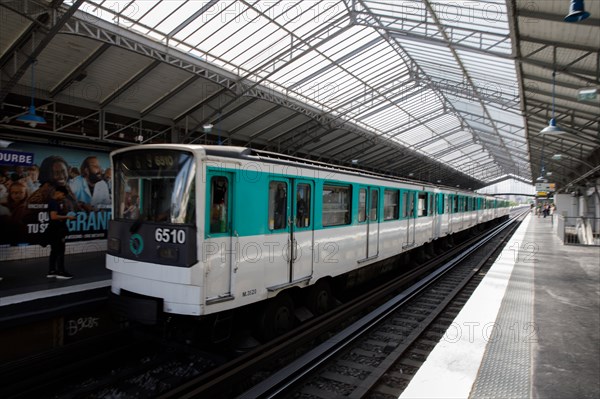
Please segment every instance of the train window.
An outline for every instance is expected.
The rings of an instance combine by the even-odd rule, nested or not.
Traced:
[[[121,205],[120,213],[122,213],[122,217],[126,219],[132,219],[136,220],[140,218],[141,207],[140,189],[139,187],[141,180],[137,179],[127,179],[124,186],[125,190],[123,197],[124,201]]]
[[[308,184],[298,184],[296,187],[296,227],[309,227],[311,222],[310,218],[311,212],[311,186]]]
[[[225,233],[228,229],[227,217],[228,213],[228,197],[227,193],[229,184],[227,178],[223,176],[211,176],[210,193],[210,233]]]
[[[322,222],[323,226],[333,226],[349,224],[350,222],[351,198],[351,186],[345,186],[329,185],[325,184],[323,188],[322,207]]]
[[[377,221],[378,219],[378,197],[379,191],[376,189],[371,189],[370,194],[371,194],[370,199],[370,203],[369,220],[372,221]]]
[[[177,224],[193,224],[195,220],[195,192],[194,185],[196,170],[193,155],[184,151],[155,149],[143,151],[132,151],[114,155],[113,160],[115,167],[113,178],[115,186],[113,194],[116,207],[115,214],[115,219],[126,219]]]
[[[362,222],[361,223],[366,221],[366,204],[367,190],[363,188],[362,187],[359,191],[358,208],[358,222]]]
[[[433,195],[434,194],[428,193],[428,209],[430,210],[430,214],[433,215],[435,212],[435,210],[433,198],[434,198]]]
[[[283,181],[271,181],[269,184],[269,203],[268,212],[269,230],[275,230],[286,228],[287,218],[287,183]]]
[[[423,192],[422,192],[418,194],[418,215],[419,217],[428,215],[428,204],[427,193]]]
[[[453,195],[453,213],[458,213],[459,211],[459,196],[455,195]]]
[[[437,213],[440,214],[444,214],[444,195],[442,194],[435,194],[435,202],[437,205]]]
[[[386,189],[384,192],[384,220],[391,220],[398,219],[399,215],[399,190],[392,190]]]

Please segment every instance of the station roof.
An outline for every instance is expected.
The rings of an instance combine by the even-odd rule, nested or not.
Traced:
[[[139,141],[239,145],[439,183],[475,189],[511,177],[531,182],[547,172],[564,185],[600,164],[600,109],[598,100],[577,101],[577,91],[583,87],[598,88],[600,80],[600,2],[585,4],[592,17],[574,24],[561,21],[568,11],[566,1],[544,1],[543,6],[524,0],[456,1],[334,0],[318,1],[214,1],[0,0],[0,66],[2,70],[0,132],[6,138],[14,131],[63,140],[83,139],[101,145],[121,145]],[[49,123],[31,128],[15,120],[28,110],[33,80],[36,109]],[[555,120],[567,133],[550,137],[539,133],[552,116],[553,97]]]

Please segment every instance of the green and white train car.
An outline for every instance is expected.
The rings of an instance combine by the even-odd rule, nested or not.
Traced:
[[[267,300],[263,316],[265,324],[276,323],[282,312],[291,315],[294,300],[299,301],[314,313],[325,311],[330,302],[329,280],[385,260],[398,259],[399,254],[445,239],[451,235],[508,214],[508,203],[475,194],[296,158],[238,147],[165,144],[137,146],[118,150],[110,154],[113,170],[113,216],[109,228],[107,266],[112,272],[112,292],[129,317],[147,323],[154,323],[161,313],[195,316],[211,315]]]

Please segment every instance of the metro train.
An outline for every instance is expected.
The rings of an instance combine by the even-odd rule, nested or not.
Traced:
[[[110,154],[113,173],[113,214],[107,239],[107,268],[112,271],[112,300],[129,319],[153,325],[166,317],[193,316],[196,320],[237,310],[250,310],[264,336],[274,335],[290,326],[296,306],[316,315],[324,313],[332,304],[332,280],[345,277],[348,284],[364,272],[382,264],[401,266],[405,254],[446,242],[454,234],[508,216],[508,202],[470,192],[267,152],[242,147],[165,144],[152,144],[119,149]]]

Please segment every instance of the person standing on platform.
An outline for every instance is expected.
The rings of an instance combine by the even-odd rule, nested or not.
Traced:
[[[77,216],[68,214],[69,208],[66,199],[69,192],[65,186],[57,186],[52,197],[48,204],[48,208],[50,216],[50,221],[47,232],[51,249],[49,260],[49,271],[47,275],[48,278],[67,279],[71,279],[73,276],[65,270],[64,260],[65,256],[65,240],[68,230],[65,220],[75,220]]]

